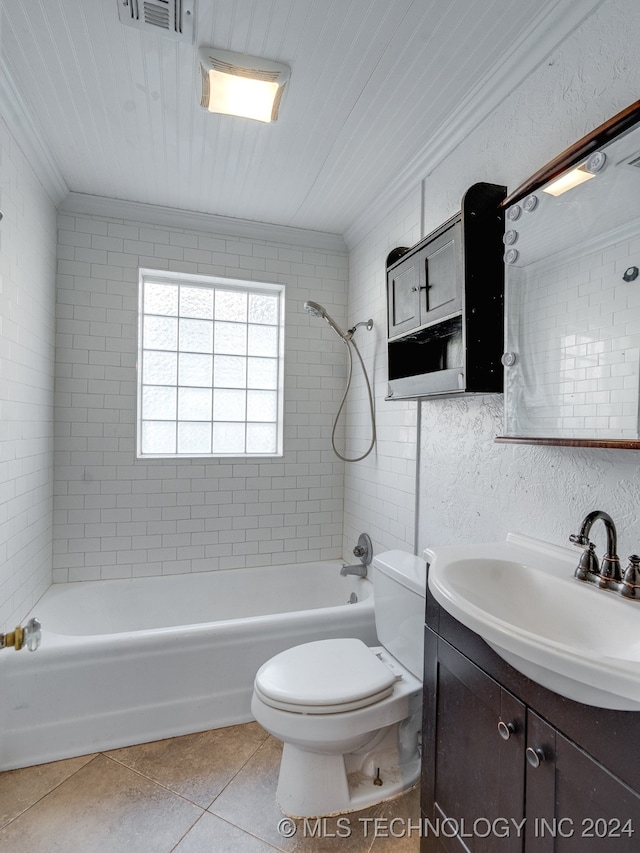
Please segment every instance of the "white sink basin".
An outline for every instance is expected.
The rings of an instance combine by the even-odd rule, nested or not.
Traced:
[[[640,710],[640,602],[630,601],[577,580],[573,576],[581,551],[565,548],[516,534],[509,534],[504,542],[470,546],[448,547],[424,552],[429,564],[429,588],[440,605],[463,624],[477,633],[505,660],[522,673],[542,685],[568,698],[598,707],[622,710]]]

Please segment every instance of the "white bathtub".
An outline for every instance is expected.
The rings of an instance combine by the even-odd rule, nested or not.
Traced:
[[[269,657],[293,645],[327,637],[354,636],[373,646],[376,642],[372,585],[367,579],[340,576],[337,560],[289,565],[182,575],[52,585],[31,613],[43,622],[42,643],[37,652],[5,650],[0,654],[0,770],[13,768],[248,721],[253,682],[256,671]],[[358,603],[347,603],[354,592]]]

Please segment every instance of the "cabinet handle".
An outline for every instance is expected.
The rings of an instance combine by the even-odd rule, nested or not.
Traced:
[[[411,288],[411,292],[418,292],[422,290],[427,290],[428,286],[429,285],[423,285],[421,286],[415,286]]]
[[[539,768],[540,764],[545,760],[545,755],[542,749],[535,749],[531,747],[528,747],[525,753],[527,761],[531,767],[535,769]]]
[[[500,720],[497,725],[498,732],[500,736],[503,740],[507,741],[512,737],[510,736],[516,732],[516,726],[513,722],[505,723],[504,721]]]

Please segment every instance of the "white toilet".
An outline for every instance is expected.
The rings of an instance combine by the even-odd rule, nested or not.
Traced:
[[[252,711],[257,721],[284,744],[277,790],[278,803],[284,812],[293,817],[325,816],[358,810],[398,795],[416,783],[419,778],[426,564],[422,559],[395,549],[375,557],[372,563],[376,628],[381,646],[369,648],[356,638],[328,639],[296,646],[273,657],[262,666],[255,677]]]

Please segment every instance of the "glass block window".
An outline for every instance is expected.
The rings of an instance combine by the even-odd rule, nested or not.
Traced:
[[[137,457],[252,456],[282,456],[284,286],[277,285],[141,270],[139,288]]]

